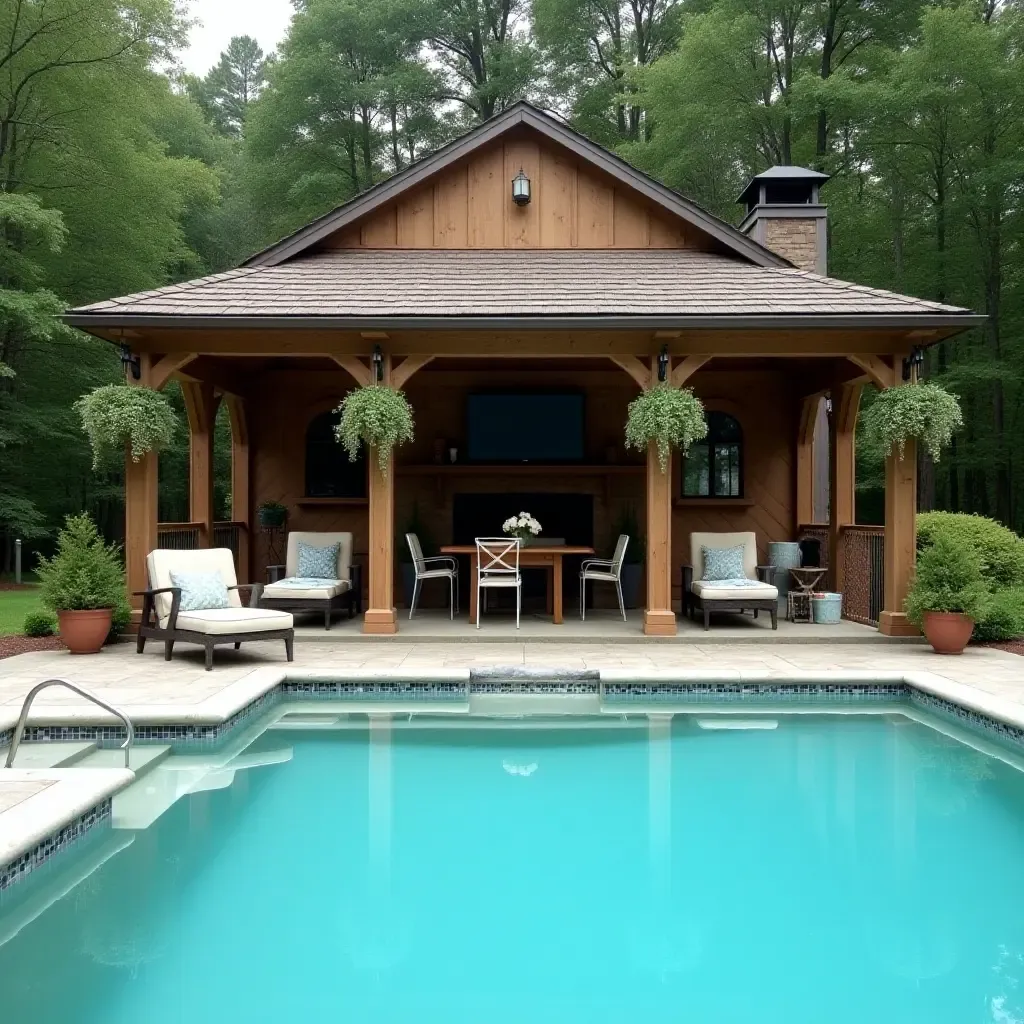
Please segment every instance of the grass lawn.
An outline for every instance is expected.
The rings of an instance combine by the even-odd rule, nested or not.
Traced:
[[[25,616],[31,611],[43,609],[38,593],[38,588],[34,586],[28,589],[14,590],[0,590],[0,636],[22,633]]]

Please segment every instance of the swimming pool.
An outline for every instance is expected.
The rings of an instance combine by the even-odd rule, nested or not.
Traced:
[[[230,1022],[745,1022],[1012,1022],[1024,1015],[1024,774],[899,713],[759,717],[695,715],[505,720],[342,715],[337,728],[267,730],[247,752],[251,763],[276,760],[180,800],[147,830],[109,832],[88,842],[123,846],[0,947],[1,1018],[37,1024],[226,1024]],[[30,878],[0,913],[0,929],[26,900],[39,899],[49,881]],[[103,860],[84,848],[67,857]]]

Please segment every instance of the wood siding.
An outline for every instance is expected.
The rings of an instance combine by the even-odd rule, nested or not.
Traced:
[[[698,229],[649,203],[646,199],[588,165],[584,165],[570,151],[530,133],[506,137],[439,173],[434,179],[324,240],[324,248],[712,248],[711,240]],[[531,181],[532,201],[520,208],[511,201],[511,180],[522,168]]]
[[[610,364],[608,371],[518,370],[505,366],[491,370],[423,369],[411,378],[405,388],[416,415],[416,440],[398,454],[395,503],[396,563],[406,559],[401,539],[414,508],[437,545],[451,541],[454,494],[509,492],[589,493],[594,498],[594,546],[610,550],[617,521],[629,504],[643,523],[645,483],[642,458],[622,446],[627,404],[638,391],[628,374]],[[676,502],[673,507],[671,568],[674,600],[679,600],[680,566],[689,559],[689,535],[692,530],[753,530],[757,534],[759,559],[766,559],[768,542],[795,538],[795,448],[799,403],[784,371],[725,371],[699,371],[690,382],[710,409],[723,409],[740,419],[745,441],[743,470],[746,502],[742,504]],[[303,504],[305,428],[312,417],[335,406],[353,383],[341,368],[336,372],[289,370],[263,373],[248,402],[254,505],[273,498],[289,506],[289,528],[304,530],[350,530],[358,560],[365,564],[368,541],[367,505]],[[568,473],[549,467],[515,471],[462,467],[456,472],[432,469],[436,440],[465,449],[465,399],[470,392],[498,387],[508,389],[581,389],[585,392],[587,463],[602,465],[613,460],[613,473]],[[256,534],[254,579],[264,580],[268,556],[266,536]],[[680,495],[679,459],[672,468],[672,494]],[[440,599],[440,591],[424,595],[428,605]],[[599,604],[607,604],[610,594],[598,593]],[[635,465],[636,473],[621,471],[625,464]]]

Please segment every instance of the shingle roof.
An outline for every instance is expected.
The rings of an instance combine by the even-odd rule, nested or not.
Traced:
[[[273,266],[248,267],[70,310],[68,322],[93,326],[141,317],[244,318],[521,317],[771,317],[894,316],[941,320],[970,315],[968,310],[835,280],[790,268],[759,267],[732,257],[690,250],[338,250],[305,256]]]

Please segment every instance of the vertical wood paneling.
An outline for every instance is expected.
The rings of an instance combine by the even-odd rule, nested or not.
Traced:
[[[397,211],[397,245],[401,248],[432,248],[434,243],[434,225],[433,188],[428,186],[420,189],[399,201]]]
[[[361,243],[364,247],[373,248],[379,248],[394,247],[397,242],[397,210],[393,205],[377,212],[375,216],[367,219],[362,226]]]
[[[586,168],[579,166],[577,176],[577,245],[582,248],[610,248],[614,243],[613,225],[614,192],[612,188],[596,176],[587,172]]]
[[[448,173],[438,177],[434,184],[434,247],[439,248],[466,248],[468,244],[468,174],[466,165],[453,167]]]
[[[503,204],[505,211],[505,246],[511,248],[534,248],[540,245],[539,217],[541,208],[536,195],[543,184],[540,179],[539,143],[529,139],[507,140],[505,147],[505,177],[509,183],[509,196],[511,192],[511,180],[521,168],[531,180],[533,188],[533,201],[522,207],[515,206],[510,199],[507,204]]]
[[[684,225],[678,221],[666,219],[652,209],[649,213],[649,244],[651,248],[683,248],[686,244]]]
[[[504,223],[505,205],[511,203],[511,183],[505,181],[504,158],[503,148],[500,144],[481,152],[471,159],[468,166],[468,228],[469,246],[473,248],[504,248]]]
[[[614,248],[644,248],[648,246],[650,239],[649,223],[646,208],[622,189],[616,188],[614,195]]]
[[[552,149],[543,149],[540,155],[540,188],[538,197],[540,221],[540,246],[546,248],[569,248],[576,245],[576,183],[577,177],[575,160],[567,153]]]
[[[346,228],[329,236],[323,243],[327,248],[357,248],[361,246],[361,240],[362,234],[360,226],[357,223]]]

